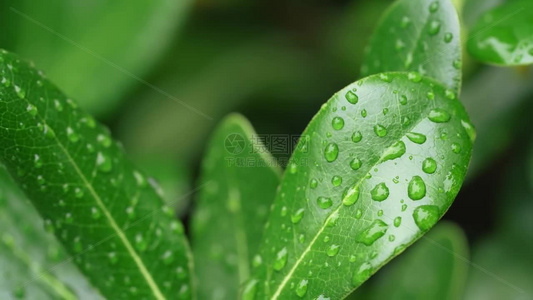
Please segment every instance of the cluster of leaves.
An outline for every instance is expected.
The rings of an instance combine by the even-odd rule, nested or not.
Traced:
[[[461,25],[452,1],[401,0],[392,5],[383,17],[367,50],[361,73],[366,77],[347,86],[327,101],[305,129],[282,177],[274,159],[252,140],[255,131],[241,115],[229,115],[212,135],[202,166],[197,203],[191,226],[192,252],[175,210],[165,203],[157,185],[126,158],[122,146],[111,138],[108,130],[66,96],[41,73],[12,53],[0,53],[0,159],[7,169],[1,171],[2,194],[0,200],[3,230],[0,244],[1,278],[12,289],[0,291],[7,297],[74,299],[88,297],[156,299],[266,299],[306,298],[321,299],[347,297],[379,269],[432,228],[450,207],[466,176],[476,134],[460,101],[461,83]],[[384,274],[387,281],[374,283],[380,288],[356,291],[371,299],[394,298],[455,298],[462,294],[465,265],[456,260],[468,257],[462,230],[446,223],[436,229]],[[494,21],[532,5],[518,1],[485,14],[467,42],[471,53],[485,62],[510,65],[531,63],[531,33],[527,17],[507,19],[494,25]],[[424,283],[405,274],[426,273],[438,278]],[[34,206],[29,206],[14,185],[15,181]],[[44,229],[37,221],[37,212],[44,221]],[[435,254],[434,246],[447,250]],[[20,227],[19,219],[30,220]]]

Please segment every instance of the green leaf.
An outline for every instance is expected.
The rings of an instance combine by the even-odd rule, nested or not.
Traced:
[[[439,224],[403,254],[380,271],[371,285],[369,293],[365,299],[393,299],[397,300],[404,299],[409,300],[424,299],[447,300],[460,299],[463,294],[466,277],[469,266],[468,261],[469,253],[466,237],[461,229],[453,223],[444,222]],[[349,299],[357,299],[358,290]]]
[[[256,291],[258,298],[286,299],[296,295],[314,299],[319,296],[337,299],[349,294],[382,266],[432,227],[448,209],[460,188],[469,162],[474,135],[474,131],[462,106],[452,93],[437,83],[416,73],[387,73],[368,77],[350,85],[331,98],[313,119],[304,132],[304,137],[293,154],[274,203],[260,250],[260,256],[263,262],[255,271],[253,278],[245,290],[245,297]],[[291,222],[291,216],[304,209],[302,218],[297,222]]]
[[[458,95],[461,84],[461,54],[460,25],[456,11],[450,0],[429,1],[425,0],[401,0],[394,3],[385,14],[380,22],[368,47],[364,63],[361,70],[363,76],[392,71],[415,71],[432,78],[443,84],[448,88],[454,90]]]
[[[533,76],[533,70],[522,73],[514,69],[486,66],[477,75],[466,83],[460,99],[471,117],[471,121],[474,125],[477,133],[476,146],[473,151],[472,161],[469,170],[468,178],[472,178],[491,165],[492,161],[496,158],[520,135],[521,129],[528,126],[530,119],[530,112],[533,108],[533,101],[528,101],[532,91],[531,80]]]
[[[499,236],[493,236],[475,245],[472,256],[472,265],[480,268],[471,268],[467,281],[465,294],[463,299],[467,300],[490,299],[498,299],[521,300],[533,298],[533,288],[531,284],[533,277],[533,260],[531,255],[533,248],[524,247],[521,240],[507,240],[504,234]]]
[[[200,283],[198,293],[200,299],[238,299],[238,286],[248,278],[252,267],[253,255],[257,252],[270,207],[274,199],[281,173],[272,157],[258,141],[260,141],[247,120],[242,116],[233,114],[227,117],[219,126],[211,138],[206,155],[202,164],[202,174],[199,185],[207,187],[200,192],[193,220],[193,250],[195,258],[195,270]],[[254,260],[254,265],[260,262]]]
[[[533,2],[526,0],[508,2],[487,12],[481,16],[472,29],[467,45],[470,54],[483,62],[497,65],[510,66],[533,64]]]
[[[2,45],[41,66],[48,76],[70,95],[76,95],[83,107],[96,114],[103,114],[110,111],[117,106],[124,93],[148,73],[168,45],[177,28],[183,21],[192,1],[188,0],[173,1],[159,0],[150,1],[138,0],[99,1],[88,3],[82,0],[67,1],[57,0],[38,2],[25,0],[21,1],[16,0],[6,5],[5,10],[9,12],[12,23],[2,24],[8,34],[16,36],[15,42],[10,45]]]
[[[173,218],[173,211],[164,206],[162,201],[143,174],[136,169],[126,158],[120,146],[111,139],[107,130],[63,94],[37,71],[14,55],[3,51],[0,55],[0,133],[0,160],[28,196],[49,227],[53,228],[56,235],[94,286],[98,288],[103,296],[113,299],[126,297],[163,299],[180,297],[189,298],[191,293],[189,254],[181,223]]]
[[[0,299],[22,298],[31,299],[72,299],[97,297],[97,293],[90,287],[85,279],[79,272],[73,262],[67,260],[64,251],[51,233],[46,232],[40,217],[9,176],[5,168],[0,165],[0,226],[2,230],[0,237],[0,290]]]

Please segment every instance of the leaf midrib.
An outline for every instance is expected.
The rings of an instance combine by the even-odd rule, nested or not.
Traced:
[[[271,299],[278,299],[283,289],[288,282],[299,265],[303,260],[306,255],[310,252],[312,247],[318,238],[327,226],[329,219],[340,211],[341,208],[344,207],[343,202],[345,199],[344,197],[340,202],[339,206],[335,210],[330,213],[319,230],[306,248],[302,253],[287,275],[284,278],[278,287]],[[370,170],[363,175],[369,174],[372,169],[376,166],[381,163],[383,159],[387,154],[394,144],[399,141],[406,136],[407,133],[417,126],[427,117],[429,108],[429,104],[425,109],[425,117],[421,118],[415,124],[411,126],[396,140],[392,142],[390,146],[385,149],[380,157],[369,169]],[[362,182],[366,179],[366,176],[362,176],[360,180],[352,188],[358,188]],[[399,117],[401,120],[401,115]]]
[[[75,170],[78,175],[79,176],[101,210],[114,231],[122,242],[133,259],[150,288],[158,300],[164,300],[166,299],[155,282],[145,265],[121,229],[115,221],[113,217],[106,207],[98,194],[84,175],[67,150],[55,135],[53,138],[59,147],[66,156],[69,162]],[[35,115],[46,125],[48,125],[39,112]],[[32,105],[25,97],[24,100],[28,105]]]

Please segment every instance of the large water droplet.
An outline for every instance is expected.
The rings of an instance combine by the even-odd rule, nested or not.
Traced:
[[[358,286],[368,279],[372,273],[372,266],[369,262],[364,262],[358,269],[354,274],[352,278],[352,282],[354,286]]]
[[[308,280],[304,279],[302,279],[298,284],[296,287],[295,292],[297,296],[301,298],[304,297],[307,292],[308,286]]]
[[[413,217],[416,224],[423,232],[429,229],[437,222],[439,218],[440,212],[438,207],[434,205],[423,205],[416,208],[413,213]]]
[[[116,253],[117,252],[109,252],[107,256],[108,256],[109,260],[112,265],[116,264],[118,261],[118,257]]]
[[[32,116],[36,116],[38,112],[38,111],[37,107],[31,104],[28,104],[27,108],[26,109],[28,113]]]
[[[420,133],[419,133],[410,132],[406,134],[406,135],[410,141],[411,141],[417,144],[421,144],[425,143],[426,139],[427,139],[426,136]]]
[[[362,165],[362,163],[360,159],[356,158],[352,159],[350,163],[350,167],[354,170],[358,170]]]
[[[341,130],[344,126],[344,119],[340,117],[334,117],[332,120],[332,125],[333,129],[337,130]]]
[[[25,90],[20,87],[16,85],[14,85],[14,88],[16,93],[19,98],[23,99],[25,98],[26,94]]]
[[[99,209],[95,207],[92,207],[91,210],[91,215],[93,219],[99,219],[101,217],[101,213]]]
[[[475,141],[476,137],[476,132],[474,128],[471,123],[467,122],[468,121],[461,120],[461,123],[466,132],[470,139],[472,143]]]
[[[413,200],[419,200],[426,196],[426,187],[425,183],[421,177],[419,176],[414,176],[411,180],[408,185],[408,196]]]
[[[451,119],[451,115],[449,113],[442,109],[435,109],[431,110],[428,116],[429,120],[430,120],[436,123],[443,123],[447,122]]]
[[[346,206],[350,206],[354,204],[358,201],[360,194],[359,186],[355,186],[347,189],[346,190],[343,195],[343,204]]]
[[[421,81],[422,79],[422,77],[420,73],[416,72],[409,72],[408,75],[408,79],[413,82],[417,83]]]
[[[438,11],[439,7],[439,2],[437,1],[435,1],[431,3],[429,7],[429,11],[432,13],[434,13]]]
[[[110,172],[112,169],[112,162],[110,158],[105,155],[101,152],[98,152],[96,162],[96,164],[99,170],[103,172]]]
[[[352,134],[352,141],[355,143],[357,143],[361,141],[362,139],[362,133],[359,131],[357,131]]]
[[[436,170],[437,169],[437,165],[436,161],[432,158],[429,157],[425,159],[422,164],[422,169],[425,173],[429,174],[433,174]]]
[[[67,136],[70,141],[74,143],[75,143],[79,140],[79,136],[71,127],[67,127]]]
[[[399,217],[396,217],[393,222],[393,223],[395,227],[399,227],[401,224],[402,218],[398,216]]]
[[[326,253],[329,257],[333,257],[337,255],[340,249],[340,245],[333,244],[327,249]]]
[[[388,148],[383,157],[382,161],[386,161],[395,159],[401,157],[406,151],[406,147],[404,142],[402,141],[398,141],[390,147]]]
[[[374,131],[377,136],[382,137],[386,136],[387,133],[387,129],[383,126],[379,124],[376,124],[374,127]]]
[[[446,34],[445,32],[444,39],[445,43],[449,43],[451,42],[453,38],[453,34],[448,32]]]
[[[457,154],[461,152],[461,146],[457,143],[452,143],[451,147],[453,152]]]
[[[135,247],[138,251],[143,252],[147,249],[148,244],[141,234],[137,234],[135,237]]]
[[[338,176],[333,176],[331,181],[333,186],[338,186],[342,184],[342,177]]]
[[[314,189],[316,188],[318,184],[318,180],[313,178],[313,179],[310,180],[310,186],[313,190]]]
[[[400,24],[403,29],[407,28],[411,23],[411,21],[409,17],[407,16],[403,16]]]
[[[383,236],[384,236],[389,226],[384,222],[381,220],[378,219],[374,220],[372,224],[364,230],[358,234],[356,236],[355,240],[364,244],[368,246],[370,246],[376,241]]]
[[[97,137],[97,141],[102,145],[107,148],[111,146],[112,142],[111,138],[108,136],[103,134],[99,134]]]
[[[257,291],[257,285],[258,281],[254,279],[253,280],[249,280],[245,285],[242,294],[242,300],[255,300]]]
[[[332,162],[336,160],[338,156],[339,150],[338,145],[334,143],[331,143],[327,145],[324,151],[324,155],[325,159],[329,162]]]
[[[376,201],[383,201],[387,199],[389,195],[389,189],[384,182],[382,182],[378,184],[371,190],[371,198]]]
[[[318,197],[317,199],[317,203],[322,209],[326,209],[331,207],[333,203],[331,199],[332,198],[324,197]]]
[[[346,95],[346,99],[349,103],[356,104],[358,101],[358,97],[353,91],[349,91]]]
[[[288,256],[288,252],[286,247],[283,247],[276,255],[275,260],[273,264],[273,269],[277,271],[279,271],[284,268],[287,262]]]
[[[438,21],[431,21],[429,25],[428,33],[433,36],[439,33],[441,27],[441,23]]]
[[[296,212],[292,214],[291,218],[291,222],[295,224],[299,223],[303,217],[304,215],[305,210],[302,208],[301,208],[296,211]]]

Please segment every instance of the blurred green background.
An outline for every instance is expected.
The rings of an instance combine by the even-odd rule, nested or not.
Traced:
[[[342,87],[358,79],[364,49],[381,15],[392,0],[272,0],[268,1],[216,0],[114,0],[47,0],[0,0],[0,47],[17,53],[31,61],[68,94],[109,127],[112,133],[141,167],[161,183],[167,201],[173,203],[186,222],[192,207],[190,202],[204,149],[210,133],[222,117],[231,112],[239,112],[247,116],[260,134],[299,134],[324,102]],[[445,219],[454,221],[465,231],[471,250],[471,260],[493,275],[487,274],[474,267],[468,270],[467,299],[528,299],[504,282],[512,283],[531,292],[533,279],[533,145],[531,113],[533,109],[533,71],[529,68],[499,68],[479,64],[465,53],[464,64],[465,81],[461,98],[478,132],[469,178]],[[469,29],[482,13],[504,0],[454,0],[461,14],[465,41]]]

